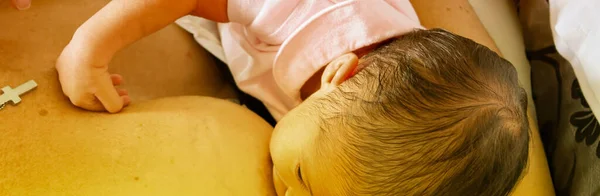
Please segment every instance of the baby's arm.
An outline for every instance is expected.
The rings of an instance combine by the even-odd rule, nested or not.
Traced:
[[[56,62],[56,66],[63,92],[73,104],[84,109],[94,111],[107,111],[113,113],[118,112],[131,101],[126,90],[116,88],[122,81],[122,76],[108,73],[108,65],[115,53],[130,44],[146,36],[163,28],[177,19],[188,14],[194,14],[212,20],[220,22],[228,22],[227,7],[227,0],[180,0],[176,1],[166,0],[113,0],[91,18],[78,28],[70,43],[66,46]]]
[[[207,19],[219,22],[228,22],[227,11],[227,0],[180,0],[176,1],[168,0],[113,0],[82,25],[77,31],[74,36],[72,42],[81,42],[86,45],[90,52],[99,58],[109,60],[118,51],[124,47],[167,26],[172,23],[177,19],[188,14],[194,14]]]

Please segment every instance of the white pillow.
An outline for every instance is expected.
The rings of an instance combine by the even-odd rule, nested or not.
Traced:
[[[552,30],[557,50],[564,58],[570,62],[573,67],[583,93],[591,109],[596,117],[600,117],[600,0],[550,0],[550,10]]]

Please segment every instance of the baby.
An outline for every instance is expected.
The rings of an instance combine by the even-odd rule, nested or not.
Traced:
[[[279,120],[272,137],[271,149],[275,186],[279,195],[507,195],[517,183],[527,163],[529,134],[526,113],[527,99],[524,90],[519,87],[516,71],[512,65],[487,48],[470,40],[439,29],[423,30],[409,0],[356,0],[340,1],[306,0],[181,0],[176,2],[165,0],[114,0],[80,27],[57,61],[57,67],[64,92],[75,105],[89,110],[117,112],[130,102],[127,91],[115,89],[122,77],[107,73],[107,66],[114,54],[127,45],[163,27],[189,13],[219,22],[229,22],[218,25],[227,63],[241,89],[263,101],[275,118]]]

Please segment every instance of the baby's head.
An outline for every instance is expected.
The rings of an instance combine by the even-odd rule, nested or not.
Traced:
[[[328,65],[323,74],[321,89],[282,119],[277,126],[272,138],[271,151],[274,164],[274,179],[279,194],[286,192],[292,195],[378,195],[507,195],[518,181],[527,164],[529,135],[526,111],[527,105],[527,93],[519,86],[515,67],[487,48],[470,40],[442,30],[420,30],[405,35],[389,42],[359,59],[353,55],[340,57]],[[357,74],[347,79],[356,67],[361,68]]]

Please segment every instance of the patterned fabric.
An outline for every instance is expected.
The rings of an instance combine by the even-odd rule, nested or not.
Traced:
[[[518,4],[519,16],[523,29],[528,58],[532,68],[532,79],[533,97],[537,110],[538,124],[547,155],[554,184],[557,195],[573,195],[577,196],[600,195],[600,148],[598,144],[600,137],[600,125],[590,109],[582,92],[572,67],[569,62],[558,54],[553,41],[550,23],[549,2],[545,0],[519,0]]]

